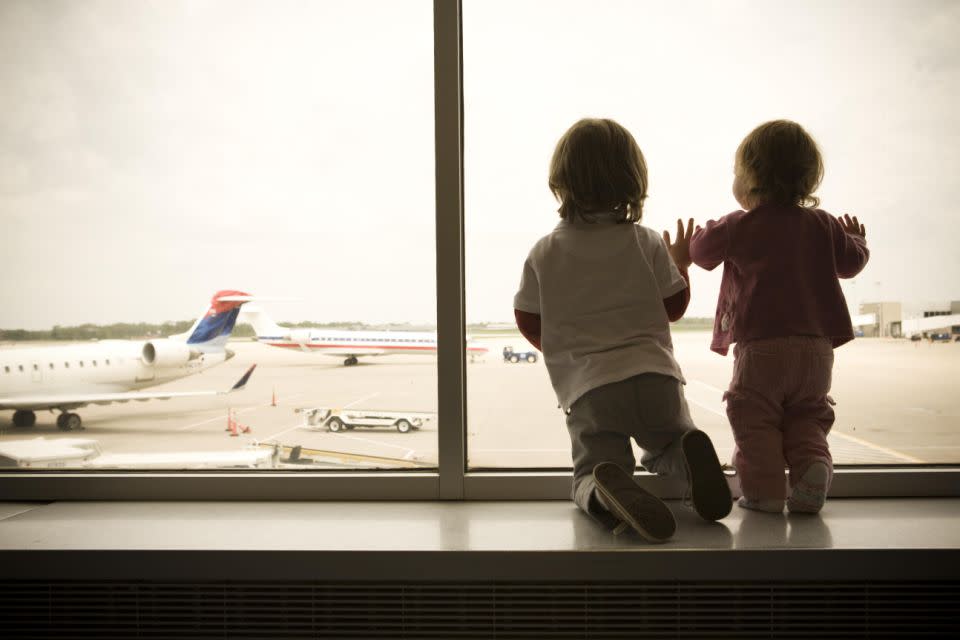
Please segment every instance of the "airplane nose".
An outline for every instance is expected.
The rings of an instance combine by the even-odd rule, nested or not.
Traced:
[[[225,360],[228,360],[232,358],[236,355],[234,351],[227,349],[225,349]]]

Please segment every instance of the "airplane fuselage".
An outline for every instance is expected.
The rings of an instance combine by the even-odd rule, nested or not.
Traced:
[[[358,331],[303,329],[293,329],[277,335],[261,335],[257,337],[258,341],[271,346],[347,357],[368,356],[378,356],[394,354],[435,354],[437,350],[437,341],[436,334],[432,332],[384,331]],[[466,350],[470,354],[479,354],[486,353],[487,349],[469,342]]]
[[[206,353],[183,364],[172,366],[146,363],[143,358],[144,341],[111,340],[88,344],[0,349],[0,397],[9,398],[56,395],[62,393],[111,393],[137,390],[161,384],[187,376],[228,359],[228,353]],[[49,407],[39,403],[32,408],[43,409]],[[18,408],[30,408],[28,404],[18,403]]]

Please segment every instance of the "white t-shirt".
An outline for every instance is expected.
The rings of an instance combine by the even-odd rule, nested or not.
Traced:
[[[597,387],[648,372],[663,373],[684,382],[681,370],[674,358],[668,318],[662,301],[687,287],[659,234],[639,224],[619,224],[601,218],[597,223],[561,221],[552,232],[539,240],[531,250],[525,263],[519,289],[514,299],[515,309],[541,315],[541,343],[545,363],[560,404],[567,409],[583,394]]]

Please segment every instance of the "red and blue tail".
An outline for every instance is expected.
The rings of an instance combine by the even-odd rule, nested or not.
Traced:
[[[253,297],[243,292],[232,290],[223,290],[216,293],[204,315],[197,320],[189,331],[176,337],[186,339],[187,343],[202,351],[222,349],[226,343],[234,328],[242,305]]]

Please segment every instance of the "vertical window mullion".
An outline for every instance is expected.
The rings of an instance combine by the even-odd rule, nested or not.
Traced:
[[[464,274],[463,159],[463,136],[461,0],[434,0],[435,163],[436,189],[436,268],[438,351],[438,432],[439,499],[462,499],[464,494],[464,476],[466,464],[466,379]]]

